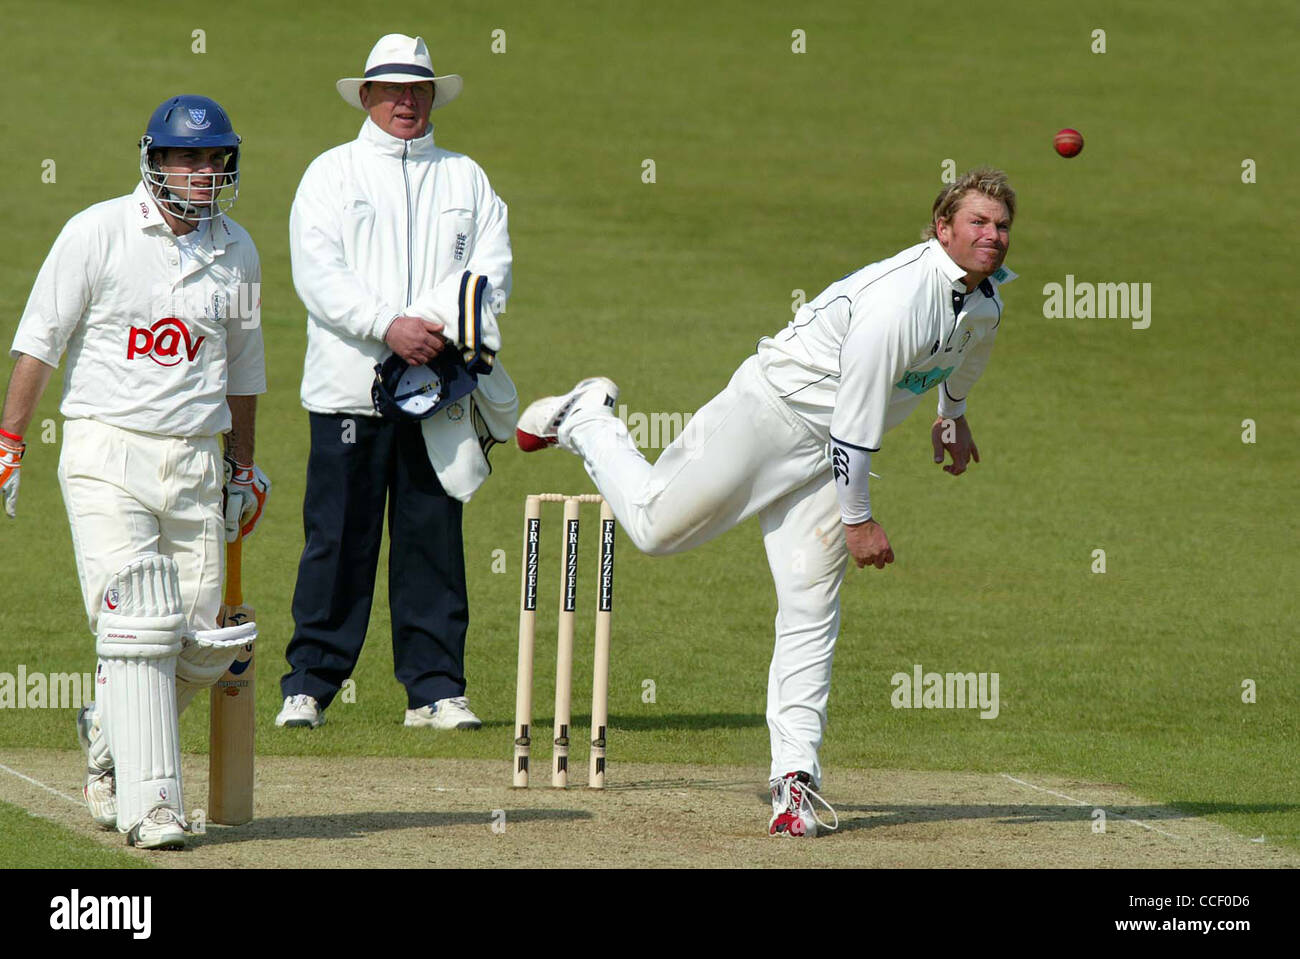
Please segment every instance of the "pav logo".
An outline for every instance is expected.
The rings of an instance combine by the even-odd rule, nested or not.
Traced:
[[[131,327],[129,331],[127,353],[128,360],[143,356],[147,356],[160,365],[168,367],[177,365],[183,358],[190,362],[194,361],[204,341],[204,335],[193,339],[188,328],[183,321],[175,317],[166,317],[156,322],[149,328]]]

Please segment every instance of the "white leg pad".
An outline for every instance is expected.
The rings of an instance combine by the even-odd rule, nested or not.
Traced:
[[[257,636],[256,623],[250,622],[236,626],[210,630],[200,630],[184,636],[176,668],[178,714],[183,712],[198,692],[213,685],[227,672],[243,650],[247,649],[251,656],[251,647]]]
[[[96,708],[115,763],[119,832],[129,832],[153,807],[168,806],[184,818],[176,698],[175,672],[185,622],[175,561],[158,554],[145,554],[125,566],[110,578],[97,624],[97,650],[107,679],[100,688],[102,703]]]
[[[100,772],[113,769],[113,761],[106,736],[102,724],[99,703],[94,700],[86,709],[84,730],[79,727],[79,734],[82,738],[87,753],[89,769]]]

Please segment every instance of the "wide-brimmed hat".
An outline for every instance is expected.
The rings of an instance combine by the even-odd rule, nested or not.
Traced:
[[[367,82],[411,83],[429,81],[435,84],[435,94],[431,109],[436,109],[450,102],[460,94],[463,84],[462,76],[456,75],[436,76],[425,41],[421,38],[398,34],[390,34],[381,38],[373,47],[366,62],[364,76],[337,80],[336,88],[344,100],[358,109],[365,110],[360,98],[360,87]]]

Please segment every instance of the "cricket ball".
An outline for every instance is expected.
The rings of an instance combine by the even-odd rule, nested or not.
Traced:
[[[1062,157],[1069,158],[1076,156],[1082,151],[1084,144],[1083,136],[1076,130],[1071,128],[1065,128],[1056,133],[1054,140],[1054,146],[1057,153]]]

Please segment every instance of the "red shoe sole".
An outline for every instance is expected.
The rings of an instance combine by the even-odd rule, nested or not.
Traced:
[[[555,445],[555,440],[541,437],[516,429],[516,436],[517,444],[522,452],[532,452],[548,448]]]

